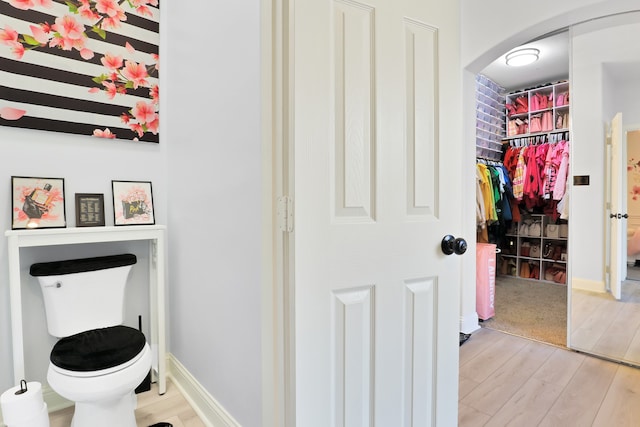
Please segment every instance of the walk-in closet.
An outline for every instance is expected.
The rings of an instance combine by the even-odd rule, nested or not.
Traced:
[[[511,49],[476,76],[476,149],[477,312],[482,326],[640,367],[640,103],[640,47],[635,41],[640,33],[640,12],[632,12],[581,23],[570,28]],[[522,61],[526,56],[532,60],[529,65],[507,66],[508,61]],[[491,258],[480,256],[482,247],[494,250]]]
[[[476,76],[476,194],[478,314],[483,326],[560,346],[566,346],[567,313],[568,226],[570,219],[567,185],[569,176],[571,136],[570,127],[571,95],[569,77],[568,34],[563,32],[512,50],[509,56],[502,56],[482,73]],[[511,61],[523,61],[530,57],[533,63],[525,65],[515,64]],[[480,255],[482,250],[490,252],[490,257]]]

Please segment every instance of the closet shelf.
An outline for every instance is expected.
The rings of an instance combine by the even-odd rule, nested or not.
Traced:
[[[533,133],[519,134],[510,136],[506,136],[502,137],[502,141],[506,141],[514,139],[530,137],[541,136],[545,135],[561,133],[565,132],[569,132],[569,128],[560,128],[552,131],[539,132]]]
[[[567,237],[549,236],[548,225],[553,225],[550,217],[542,214],[532,214],[520,223],[513,223],[513,232],[505,233],[505,243],[501,248],[498,264],[498,275],[508,276],[565,284],[554,279],[556,271],[564,272],[564,280],[566,280],[568,241]],[[533,229],[536,235],[525,234],[525,229]],[[563,233],[567,232],[568,224],[563,222]],[[539,224],[532,228],[531,224]],[[535,270],[538,274],[530,274]],[[528,272],[529,276],[523,277]]]
[[[569,85],[567,81],[559,83],[551,84],[532,89],[517,91],[507,95],[505,99],[505,139],[520,138],[518,137],[542,135],[568,130],[569,116]],[[548,130],[536,132],[530,132],[533,120],[537,121],[537,129],[545,128]]]

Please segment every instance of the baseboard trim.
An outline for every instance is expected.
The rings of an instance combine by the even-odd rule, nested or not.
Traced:
[[[571,285],[572,289],[582,290],[586,291],[602,293],[606,293],[605,284],[603,281],[595,281],[577,278],[571,278]]]
[[[178,387],[185,398],[190,404],[201,419],[209,427],[242,427],[209,393],[172,354],[167,354],[167,360],[168,374],[172,381],[172,383]]]
[[[480,329],[479,318],[476,311],[471,312],[473,313],[467,313],[460,317],[460,332],[468,334],[472,333]]]

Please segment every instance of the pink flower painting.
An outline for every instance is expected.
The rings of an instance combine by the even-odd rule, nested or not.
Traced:
[[[155,223],[151,182],[116,181],[112,181],[114,202],[114,225],[149,225]]]
[[[633,151],[637,151],[634,146],[629,145],[629,157],[627,161],[627,181],[628,201],[633,203],[635,205],[629,207],[635,210],[635,206],[640,199],[640,160],[634,158]]]
[[[66,226],[64,203],[64,178],[39,178],[19,177],[13,176],[12,181],[12,229],[21,229],[61,227]]]
[[[158,143],[160,118],[159,103],[159,0],[68,0],[63,3],[50,0],[0,0],[0,49],[5,53],[0,64],[0,70],[15,75],[15,79],[0,85],[0,125],[77,134],[109,139],[115,138]],[[82,90],[59,90],[75,85]],[[43,21],[33,23],[34,17]]]

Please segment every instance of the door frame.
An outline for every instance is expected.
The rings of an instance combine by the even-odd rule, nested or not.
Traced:
[[[293,193],[293,151],[290,146],[292,132],[291,83],[290,79],[292,62],[289,56],[292,51],[289,37],[291,26],[290,0],[261,0],[261,109],[262,187],[262,326],[262,426],[295,426],[295,346],[293,276],[293,256],[294,232],[282,231],[281,216],[279,212],[279,200]]]
[[[620,300],[622,282],[626,279],[622,277],[622,267],[624,263],[626,272],[626,242],[623,236],[619,221],[614,221],[607,215],[626,213],[626,198],[626,190],[626,172],[623,179],[623,171],[626,165],[626,133],[623,126],[622,114],[618,111],[607,124],[605,178],[605,238],[606,246],[605,278],[606,290],[615,300]],[[621,137],[616,146],[613,139],[617,136]],[[626,226],[623,233],[626,234]]]

